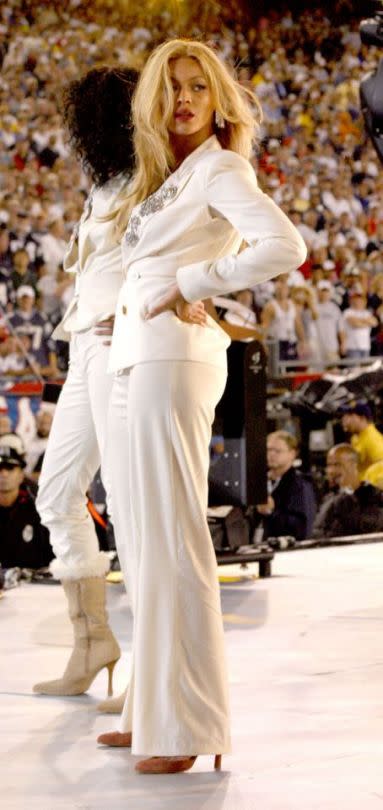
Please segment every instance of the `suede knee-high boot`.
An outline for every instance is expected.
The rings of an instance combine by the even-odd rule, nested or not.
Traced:
[[[33,688],[34,692],[47,695],[66,696],[81,694],[87,690],[98,673],[102,668],[107,667],[109,675],[108,684],[108,695],[112,695],[112,678],[114,667],[121,654],[119,646],[109,626],[107,617],[105,592],[106,588],[105,578],[93,576],[79,579],[64,579],[62,582],[68,602],[70,618],[74,629],[74,647],[67,665],[62,677],[56,680],[38,683]]]

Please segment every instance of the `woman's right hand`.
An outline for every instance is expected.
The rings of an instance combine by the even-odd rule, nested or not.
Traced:
[[[178,318],[183,321],[190,324],[197,324],[201,326],[206,326],[207,316],[204,304],[201,300],[193,303],[189,303],[185,301],[181,301],[176,304],[175,311]]]
[[[193,303],[187,302],[182,295],[176,281],[169,289],[147,307],[144,317],[145,320],[149,320],[167,311],[173,311],[179,319],[186,323],[205,326],[207,318],[204,304],[201,300]]]

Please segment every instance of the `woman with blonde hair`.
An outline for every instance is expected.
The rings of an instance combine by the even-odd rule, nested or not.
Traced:
[[[100,464],[104,483],[109,496],[109,478],[105,464],[106,423],[112,380],[107,368],[114,313],[122,277],[121,245],[115,227],[115,215],[130,183],[134,165],[130,116],[131,99],[139,74],[132,68],[100,66],[64,87],[62,103],[63,118],[72,147],[93,184],[81,218],[73,233],[65,258],[65,270],[75,276],[75,294],[55,334],[58,338],[70,341],[70,368],[58,402],[40,476],[37,506],[42,522],[48,528],[55,558],[51,565],[52,574],[62,581],[74,633],[74,644],[67,666],[59,678],[41,681],[34,685],[34,692],[47,695],[77,695],[87,691],[100,670],[108,669],[108,694],[112,692],[112,678],[115,665],[120,656],[120,648],[109,626],[106,608],[105,575],[111,562],[106,552],[100,552],[93,520],[87,506],[87,492]],[[179,316],[202,324],[205,319],[202,305],[184,307]],[[109,712],[121,707],[119,697],[101,702],[99,710]]]
[[[227,691],[222,620],[215,557],[206,519],[209,446],[214,409],[225,388],[227,335],[210,316],[204,326],[182,322],[175,316],[181,304],[245,289],[285,271],[296,269],[307,255],[302,238],[284,214],[258,187],[249,159],[259,116],[254,114],[254,103],[208,46],[189,40],[172,40],[155,49],[144,68],[133,101],[134,136],[137,166],[129,198],[117,217],[120,229],[128,222],[123,239],[124,282],[118,300],[109,368],[115,372],[109,423],[109,447],[112,482],[113,519],[129,548],[120,557],[129,560],[128,580],[135,620],[131,682],[122,714],[121,731],[100,735],[101,744],[131,746],[133,753],[147,756],[135,766],[140,773],[173,773],[190,769],[198,754],[216,754],[215,767],[219,767],[222,754],[230,750]],[[243,239],[248,246],[237,254]]]

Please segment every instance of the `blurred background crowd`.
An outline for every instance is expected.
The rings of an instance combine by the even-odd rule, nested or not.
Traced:
[[[383,353],[381,321],[383,298],[383,216],[380,203],[383,182],[375,152],[365,134],[358,97],[360,79],[377,66],[378,48],[362,46],[358,31],[360,21],[355,4],[341,1],[301,10],[303,4],[293,3],[274,11],[251,10],[251,5],[235,0],[224,2],[166,3],[154,2],[150,5],[71,0],[65,3],[9,0],[2,5],[0,15],[0,301],[1,311],[0,374],[19,375],[37,371],[50,378],[66,370],[66,349],[49,337],[73,291],[73,280],[61,271],[65,246],[82,209],[89,184],[64,139],[59,112],[60,87],[97,63],[118,63],[141,67],[154,45],[175,34],[208,38],[222,57],[234,65],[241,81],[254,87],[265,111],[260,142],[253,159],[261,187],[277,201],[300,230],[308,246],[308,258],[299,273],[239,294],[236,309],[225,316],[245,325],[259,323],[264,336],[278,342],[281,359],[294,359],[297,355],[318,364],[332,363],[340,355],[351,357]],[[8,325],[21,339],[15,342]]]
[[[199,37],[209,41],[223,59],[233,65],[241,82],[257,91],[264,113],[259,142],[252,156],[260,187],[275,199],[299,229],[308,247],[307,261],[297,272],[215,302],[221,316],[234,325],[258,329],[261,338],[276,346],[280,361],[302,360],[314,369],[330,368],[344,359],[351,363],[372,355],[383,355],[383,215],[381,205],[383,178],[376,154],[366,134],[359,99],[359,85],[364,76],[375,70],[381,55],[378,48],[363,46],[359,34],[360,19],[367,13],[366,4],[344,0],[318,3],[312,9],[299,2],[276,3],[273,10],[261,0],[256,5],[238,0],[206,0],[138,3],[121,0],[45,0],[4,0],[0,10],[0,375],[3,380],[25,377],[64,378],[67,367],[67,346],[52,339],[52,333],[73,295],[73,278],[61,269],[66,246],[89,191],[89,182],[67,144],[60,117],[60,90],[65,84],[98,64],[119,64],[140,69],[154,46],[172,36]],[[28,448],[27,458],[19,447],[11,450],[15,458],[2,460],[4,465],[26,465],[27,473],[37,480],[53,412],[46,405],[38,411],[33,427],[16,425]],[[13,431],[8,414],[0,414],[0,436]]]

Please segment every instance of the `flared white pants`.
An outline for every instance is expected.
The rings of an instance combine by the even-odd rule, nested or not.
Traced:
[[[106,555],[100,551],[93,521],[87,509],[87,491],[104,455],[108,406],[113,379],[107,372],[109,347],[105,345],[105,337],[96,335],[92,329],[74,335],[71,341],[69,371],[55,411],[52,427],[39,481],[37,506],[42,522],[50,530],[50,540],[56,557],[51,566],[56,576],[63,578],[79,578],[89,576],[101,576],[109,569],[109,561]],[[109,490],[107,477],[103,464],[102,470],[104,487]]]
[[[149,755],[190,755],[226,752],[230,749],[226,673],[222,617],[215,556],[206,519],[210,435],[215,407],[223,392],[226,380],[226,371],[204,363],[163,361],[139,364],[115,378],[110,403],[107,454],[111,477],[113,517],[123,573],[132,600],[134,628],[132,677],[121,720],[121,731],[133,731],[133,753]]]

